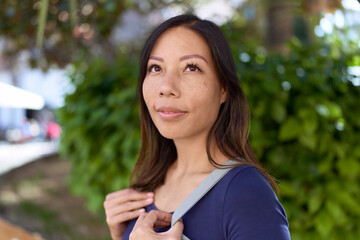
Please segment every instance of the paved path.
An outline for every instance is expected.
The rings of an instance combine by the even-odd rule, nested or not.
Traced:
[[[0,232],[1,234],[0,239],[3,240],[42,240],[44,239],[40,237],[42,236],[37,236],[30,233],[29,233],[23,229],[4,220],[0,218]]]
[[[13,169],[21,166],[27,163],[48,155],[56,154],[58,151],[58,144],[54,142],[28,142],[30,143],[14,144],[0,144],[0,175],[5,173]]]

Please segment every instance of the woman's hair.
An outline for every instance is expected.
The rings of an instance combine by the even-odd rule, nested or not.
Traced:
[[[173,140],[164,138],[158,131],[151,118],[143,97],[142,86],[147,73],[147,66],[150,54],[158,38],[166,31],[172,28],[181,26],[190,29],[202,37],[207,43],[210,50],[216,67],[216,71],[221,84],[227,92],[227,98],[220,108],[218,116],[207,137],[206,148],[209,161],[216,167],[220,166],[212,159],[210,148],[213,138],[221,152],[227,157],[238,162],[236,165],[248,164],[257,168],[268,180],[275,189],[278,190],[276,183],[263,169],[260,165],[250,145],[248,138],[249,134],[250,114],[245,94],[241,88],[236,73],[236,69],[229,46],[222,32],[218,26],[212,22],[207,20],[202,20],[193,15],[181,15],[169,19],[158,26],[152,33],[147,40],[141,53],[138,84],[137,88],[140,107],[141,141],[141,147],[138,159],[131,176],[131,187],[145,191],[152,191],[164,183],[166,173],[169,167],[177,159],[177,152]]]

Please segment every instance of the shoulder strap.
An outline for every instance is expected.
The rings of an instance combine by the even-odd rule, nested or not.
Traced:
[[[176,209],[172,217],[172,219],[171,226],[172,226],[189,210],[209,191],[212,187],[216,185],[219,180],[224,176],[225,176],[228,171],[232,169],[230,168],[219,168],[217,169],[216,169],[207,176],[200,184]],[[237,163],[236,161],[230,160],[228,161],[221,166],[224,166],[229,165]],[[182,239],[188,239],[184,234]]]

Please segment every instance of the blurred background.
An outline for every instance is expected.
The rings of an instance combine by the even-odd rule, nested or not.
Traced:
[[[0,0],[0,218],[15,227],[24,229],[38,239],[109,239],[102,204],[106,194],[126,187],[140,147],[140,137],[136,88],[139,55],[144,41],[153,28],[166,19],[182,13],[194,13],[219,25],[229,41],[241,84],[247,94],[252,115],[250,139],[259,160],[277,181],[280,189],[278,196],[287,213],[292,239],[357,239],[360,235],[360,94],[360,5],[357,0],[146,0],[65,0]],[[3,230],[0,223],[0,239],[11,239],[1,237]]]

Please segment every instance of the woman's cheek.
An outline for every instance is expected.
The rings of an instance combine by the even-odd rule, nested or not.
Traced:
[[[149,81],[144,80],[142,88],[144,100],[148,108],[149,108],[150,101],[151,91],[152,88],[151,88]]]

